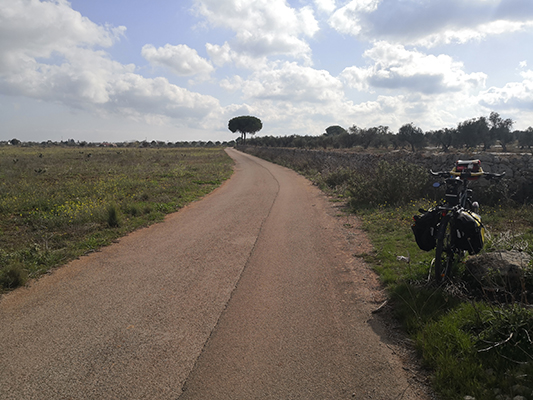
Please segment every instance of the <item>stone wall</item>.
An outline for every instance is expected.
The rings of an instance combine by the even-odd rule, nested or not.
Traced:
[[[533,156],[529,154],[475,152],[477,153],[438,153],[430,151],[416,153],[408,152],[403,150],[384,153],[376,153],[354,152],[334,150],[313,150],[248,146],[238,148],[246,152],[301,171],[315,171],[323,174],[334,171],[340,168],[348,168],[360,171],[370,171],[382,160],[386,161],[392,164],[402,161],[413,163],[429,170],[451,170],[457,160],[480,159],[482,167],[485,171],[499,173],[506,172],[503,183],[508,191],[509,197],[520,203],[533,201]],[[481,180],[475,184],[481,187],[488,185],[487,181]]]

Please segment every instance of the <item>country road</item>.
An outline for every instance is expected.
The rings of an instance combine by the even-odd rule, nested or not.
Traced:
[[[413,381],[413,371],[407,371],[393,345],[388,343],[383,321],[371,313],[381,299],[376,277],[355,254],[360,246],[368,246],[364,236],[341,222],[334,207],[318,189],[293,171],[230,149],[226,150],[235,161],[235,174],[213,193],[166,218],[164,222],[133,233],[101,251],[85,256],[24,287],[0,298],[0,399],[168,399],[179,400],[316,399],[426,399],[424,392]]]

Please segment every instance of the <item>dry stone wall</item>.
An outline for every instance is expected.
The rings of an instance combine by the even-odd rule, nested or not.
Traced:
[[[355,152],[332,150],[313,150],[247,146],[239,148],[246,152],[301,171],[315,171],[324,174],[343,168],[348,168],[358,171],[368,171],[374,169],[381,160],[386,161],[391,164],[404,161],[418,165],[428,170],[450,170],[457,160],[480,159],[484,171],[499,173],[506,172],[505,183],[513,200],[520,202],[533,202],[533,158],[532,154],[474,152],[468,153],[439,153],[432,151],[416,153],[408,152],[403,150],[377,154],[371,153]],[[478,184],[482,186],[489,184],[484,180],[480,180]]]

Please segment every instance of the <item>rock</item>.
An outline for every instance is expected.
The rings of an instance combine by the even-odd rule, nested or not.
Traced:
[[[530,394],[532,389],[523,385],[517,384],[512,387],[512,393],[515,394],[520,395],[524,395],[526,396]]]
[[[522,276],[524,268],[526,268],[531,260],[531,256],[527,253],[516,251],[504,251],[500,252],[485,253],[468,259],[466,265],[470,272],[477,278],[481,280],[487,279],[489,275],[495,273],[502,277],[511,279],[517,277]]]
[[[496,400],[512,400],[510,396],[500,394],[495,397]]]
[[[524,282],[525,271],[531,260],[531,256],[527,253],[516,251],[503,251],[499,252],[485,253],[469,258],[466,262],[465,266],[468,273],[465,277],[465,281],[471,289],[481,291],[486,295],[491,293],[495,296],[502,295],[507,295],[512,297],[516,300],[523,300],[523,296],[531,296],[531,288],[527,288],[524,292]]]
[[[507,251],[498,253],[500,255],[501,259],[508,263],[512,266],[516,266],[517,267],[522,268],[526,267],[531,260],[532,257],[528,254],[523,252],[517,251]]]

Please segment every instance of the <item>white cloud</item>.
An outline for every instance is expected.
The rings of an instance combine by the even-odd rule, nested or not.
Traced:
[[[207,52],[214,64],[218,66],[222,66],[233,61],[234,55],[229,45],[226,41],[222,46],[214,44],[208,43],[206,44],[206,48]]]
[[[257,57],[246,53],[242,53],[232,50],[229,42],[225,42],[223,46],[207,43],[206,47],[207,52],[214,64],[218,66],[222,66],[228,63],[232,63],[239,68],[251,70],[258,70],[267,68],[268,62],[267,56]]]
[[[68,106],[103,113],[111,113],[148,121],[160,118],[176,118],[183,121],[200,120],[220,108],[219,102],[214,97],[194,93],[170,83],[164,78],[148,79],[134,73],[134,65],[126,66],[110,60],[105,53],[81,49],[70,54],[73,59],[58,65],[51,65],[34,62],[32,68],[27,68],[4,78],[0,85],[0,91],[11,94],[20,95],[47,101],[63,103]]]
[[[480,41],[489,36],[522,31],[533,27],[533,17],[532,20],[523,22],[499,20],[482,24],[471,28],[463,27],[456,29],[446,29],[442,31],[422,37],[417,40],[413,41],[413,43],[427,47],[432,47],[441,44],[457,43],[462,44],[472,41]]]
[[[248,78],[237,76],[221,81],[221,87],[230,92],[242,92],[243,99],[250,105],[250,109],[269,122],[269,128],[283,134],[320,134],[328,125],[337,124],[346,127],[356,124],[363,127],[387,125],[396,131],[404,123],[413,122],[425,129],[436,129],[446,126],[453,126],[462,118],[472,118],[471,110],[479,110],[481,116],[483,109],[471,95],[484,86],[486,76],[481,73],[466,74],[462,65],[446,55],[429,55],[384,42],[379,42],[364,54],[373,64],[367,68],[348,67],[339,77],[332,76],[329,72],[299,65],[293,62],[271,63],[267,68],[254,71]],[[344,90],[346,86],[368,91],[388,89],[393,95],[376,95],[375,99],[366,100],[358,104],[348,99]]]
[[[109,54],[96,47],[109,47],[125,29],[98,26],[71,9],[68,1],[60,0],[47,2],[11,0],[0,7],[0,85],[0,93],[9,95],[24,96],[103,114],[115,114],[150,121],[159,121],[171,118],[196,126],[200,125],[202,119],[220,110],[219,101],[213,97],[194,93],[170,83],[164,78],[148,79],[136,74],[134,65],[124,65],[110,59]],[[172,66],[184,73],[187,67],[191,69],[198,68],[208,74],[210,65],[199,57],[195,57],[195,50],[178,46],[169,48],[169,53],[185,56],[192,62],[189,66],[177,63]],[[159,48],[150,54],[150,47],[144,52],[163,63],[168,60]]]
[[[383,40],[427,46],[428,47],[443,43],[463,43],[473,40],[480,40],[489,36],[525,30],[533,28],[533,3],[527,0],[434,0],[430,1],[410,0],[353,0],[333,13],[329,20],[330,25],[339,32],[356,36],[368,40]]]
[[[518,111],[522,110],[528,112],[533,111],[533,70],[521,71],[521,77],[524,79],[520,82],[513,82],[507,83],[503,88],[492,87],[480,94],[480,103],[486,107],[501,110],[513,110]]]
[[[22,63],[30,62],[35,58],[49,58],[54,52],[65,53],[77,47],[92,47],[96,46],[109,47],[125,32],[126,27],[104,27],[97,25],[70,8],[70,4],[65,0],[59,0],[47,2],[16,0],[4,1],[0,9],[0,69],[0,73],[17,67]]]
[[[0,92],[16,95],[20,95],[43,100],[63,103],[69,106],[79,108],[88,107],[109,102],[108,89],[109,81],[113,75],[133,72],[135,66],[131,65],[126,66],[111,60],[105,52],[88,49],[81,47],[73,47],[67,50],[57,51],[58,56],[54,63],[39,62],[35,58],[25,57],[25,62],[5,70],[0,75]],[[17,57],[22,58],[22,54],[18,52]]]
[[[167,117],[188,121],[198,121],[220,108],[218,101],[213,97],[191,92],[185,89],[169,83],[167,79],[163,78],[148,79],[136,74],[131,73],[115,75],[110,82],[109,94],[110,100],[106,105],[105,110],[137,117],[142,120],[145,115]]]
[[[339,32],[354,35],[358,35],[362,31],[365,18],[371,13],[377,10],[380,0],[352,0],[347,4],[339,9],[330,17],[329,21],[330,25],[339,31]]]
[[[345,84],[348,87],[356,89],[360,91],[369,91],[370,89],[369,79],[373,76],[373,67],[362,68],[353,66],[352,67],[348,67],[343,70],[339,77]]]
[[[260,70],[253,73],[249,79],[245,80],[240,77],[236,77],[230,81],[223,81],[224,87],[230,90],[242,90],[245,99],[266,100],[272,100],[296,103],[321,103],[334,101],[344,96],[341,82],[336,78],[331,76],[328,71],[322,70],[317,70],[309,67],[301,66],[293,62],[285,62],[279,67],[274,64],[269,68]]]
[[[164,47],[155,48],[152,44],[148,44],[142,47],[142,56],[154,66],[161,66],[169,68],[172,72],[179,76],[188,76],[199,75],[206,78],[214,69],[212,65],[206,60],[198,55],[197,51],[187,46],[182,44],[174,46],[167,43]]]
[[[346,117],[354,114],[354,107],[352,103],[346,100],[341,82],[327,71],[299,65],[294,62],[285,62],[281,63],[271,63],[267,68],[255,71],[247,78],[237,76],[221,81],[221,87],[228,91],[241,93],[249,111],[268,122],[264,134],[289,134],[293,133],[306,134],[321,134],[327,126],[340,121],[346,121]]]
[[[365,68],[355,67],[348,67],[341,73],[340,77],[348,86],[359,90],[386,89],[403,89],[429,95],[481,88],[485,85],[486,75],[482,73],[474,73],[468,74],[464,71],[462,63],[454,61],[450,56],[442,54],[437,56],[424,54],[415,50],[407,50],[404,46],[391,44],[383,41],[374,44],[373,48],[365,51],[364,56],[374,63],[373,65]]]
[[[311,50],[309,45],[304,38],[311,37],[319,30],[318,23],[314,16],[312,9],[308,6],[298,9],[288,6],[285,0],[252,0],[244,2],[239,0],[195,0],[195,9],[198,14],[204,16],[212,26],[226,28],[235,32],[235,39],[231,45],[234,50],[240,53],[245,53],[254,57],[261,57],[275,55],[285,55],[309,61]]]
[[[489,65],[481,73],[477,56],[459,58],[468,50],[459,45],[446,47],[449,54],[421,49],[445,43],[464,43],[475,40],[490,40],[492,36],[523,38],[527,35],[503,36],[504,33],[520,32],[533,27],[533,0],[248,0],[193,0],[196,14],[211,32],[199,29],[188,44],[158,46],[132,41],[119,49],[122,58],[127,47],[137,49],[131,57],[143,56],[153,67],[164,67],[178,75],[206,81],[200,87],[202,94],[174,85],[164,78],[147,79],[159,70],[126,65],[114,60],[111,54],[127,28],[97,25],[74,10],[66,0],[0,0],[0,98],[10,102],[10,95],[25,97],[29,104],[55,104],[84,111],[75,115],[101,116],[119,126],[125,119],[162,125],[167,132],[177,125],[217,131],[226,130],[227,120],[236,115],[258,115],[266,125],[261,134],[321,134],[327,126],[337,124],[346,127],[356,124],[363,127],[387,125],[396,130],[405,123],[412,122],[426,130],[454,126],[462,120],[487,114],[487,110],[504,110],[523,119],[533,114],[533,72],[527,69],[527,46],[516,57],[511,52],[521,44],[513,42],[506,54],[513,57],[521,76],[506,84],[505,77],[518,71],[507,66]],[[346,37],[329,29],[318,32],[325,20]],[[362,48],[369,48],[362,55],[366,63],[351,64],[361,56]],[[191,46],[205,38],[205,50]],[[152,43],[169,43],[168,39],[154,37]],[[323,69],[311,68],[313,58]],[[487,44],[475,48],[482,52],[491,45]],[[220,101],[207,93],[221,94]],[[486,81],[495,86],[486,91]],[[487,55],[480,52],[480,59],[487,60]]]
[[[373,99],[356,104],[346,101],[336,105],[336,114],[329,114],[336,116],[337,123],[346,128],[355,124],[360,127],[373,127],[381,125],[388,126],[394,133],[405,123],[413,123],[425,130],[437,129],[456,126],[459,121],[485,114],[486,110],[477,104],[476,99],[460,92],[455,92],[444,96],[426,96],[407,94],[399,94],[395,96],[386,96],[380,95]]]
[[[319,11],[325,12],[329,14],[335,11],[336,7],[335,0],[314,0],[316,6]]]

